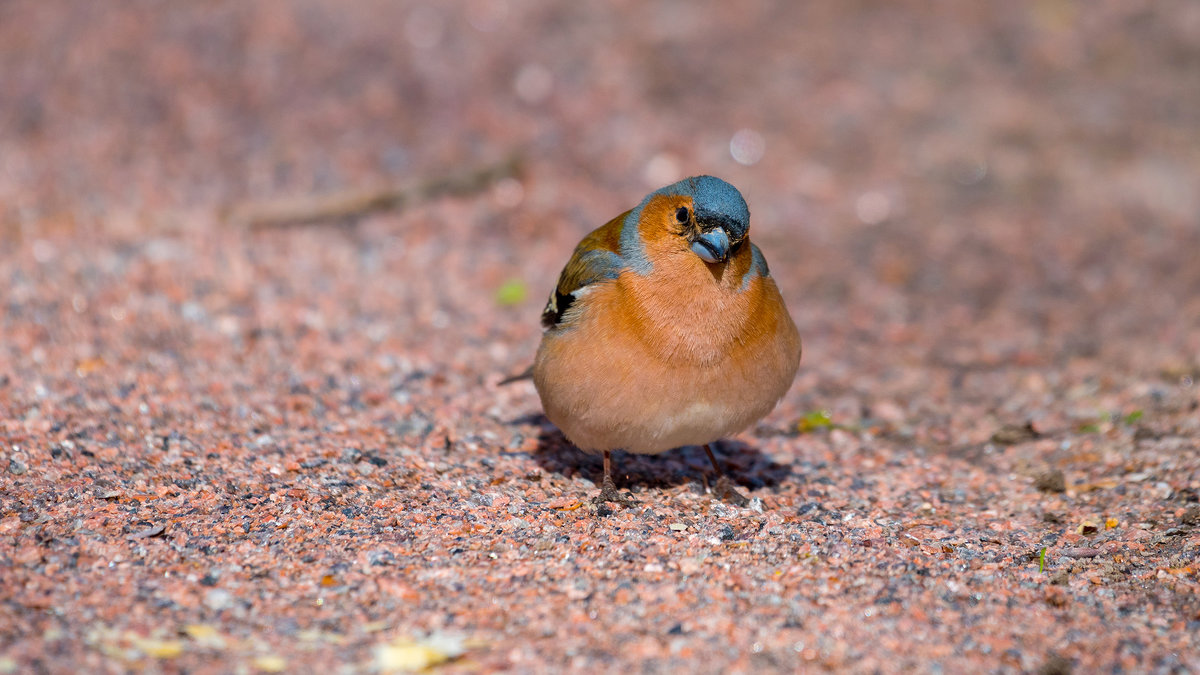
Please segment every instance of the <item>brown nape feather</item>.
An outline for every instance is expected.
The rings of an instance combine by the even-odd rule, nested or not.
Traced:
[[[556,288],[558,294],[567,295],[592,282],[595,271],[587,264],[585,255],[593,251],[601,251],[618,254],[621,225],[628,214],[628,210],[587,235],[576,247],[571,258],[562,270]]]
[[[542,314],[542,325],[544,329],[550,329],[558,325],[574,299],[572,294],[586,286],[606,278],[615,277],[615,271],[605,264],[610,256],[618,256],[621,226],[628,214],[628,210],[587,235],[576,247],[572,256],[561,272],[555,290],[551,292]]]

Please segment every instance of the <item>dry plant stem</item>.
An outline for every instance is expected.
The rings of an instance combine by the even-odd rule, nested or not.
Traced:
[[[521,169],[521,159],[515,154],[500,162],[474,167],[468,170],[436,177],[406,185],[371,189],[357,189],[325,194],[246,203],[234,206],[228,213],[226,221],[236,226],[255,230],[327,222],[363,215],[375,211],[390,209],[396,210],[444,196],[459,196],[477,193],[499,180],[518,175]]]
[[[713,487],[713,493],[719,498],[739,506],[746,506],[749,502],[748,498],[737,490],[730,479],[725,474],[718,463],[708,444],[705,444],[703,447],[715,470],[718,476],[717,480]]]
[[[507,377],[498,382],[498,386],[506,385],[523,380],[531,380],[533,376],[533,366],[531,365],[524,370],[524,371]]]

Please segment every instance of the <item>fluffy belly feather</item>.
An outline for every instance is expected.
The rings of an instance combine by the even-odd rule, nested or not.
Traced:
[[[634,453],[653,454],[687,445],[701,445],[744,430],[771,411],[789,388],[799,363],[799,342],[793,328],[772,340],[746,347],[754,352],[703,368],[658,364],[647,358],[629,358],[636,345],[613,341],[588,340],[583,333],[563,335],[539,349],[533,378],[548,418],[580,449],[590,451],[621,449]],[[554,352],[563,348],[574,356],[570,359],[557,358]]]
[[[774,403],[760,411],[739,411],[735,407],[717,402],[696,402],[679,411],[632,421],[625,410],[598,411],[609,415],[589,415],[576,420],[567,416],[559,426],[570,439],[583,449],[593,451],[619,448],[642,454],[657,454],[677,447],[706,444],[740,431],[770,411]]]

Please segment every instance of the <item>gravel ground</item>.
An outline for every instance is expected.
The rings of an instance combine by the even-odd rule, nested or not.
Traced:
[[[829,3],[559,3],[537,0],[449,2],[123,3],[7,1],[0,14],[0,672],[374,672],[429,667],[448,672],[1200,672],[1200,85],[1200,6],[1193,2]],[[740,509],[709,498],[703,451],[689,447],[656,457],[617,455],[618,482],[638,503],[595,512],[599,459],[577,453],[543,417],[530,384],[495,385],[533,358],[541,303],[577,239],[659,186],[695,172],[724,176],[747,195],[753,228],[806,342],[793,391],[763,423],[716,449],[753,503]],[[517,152],[524,171],[470,194],[302,227],[244,228],[223,217],[241,202],[387,185],[469,169]]]

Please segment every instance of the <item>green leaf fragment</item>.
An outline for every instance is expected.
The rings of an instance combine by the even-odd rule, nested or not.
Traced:
[[[498,304],[502,306],[509,307],[517,305],[523,302],[528,295],[528,289],[525,283],[520,279],[509,279],[499,286],[495,293],[495,299]]]
[[[828,410],[816,410],[808,413],[803,416],[797,424],[798,431],[802,433],[809,432],[818,429],[833,427],[831,416]]]

